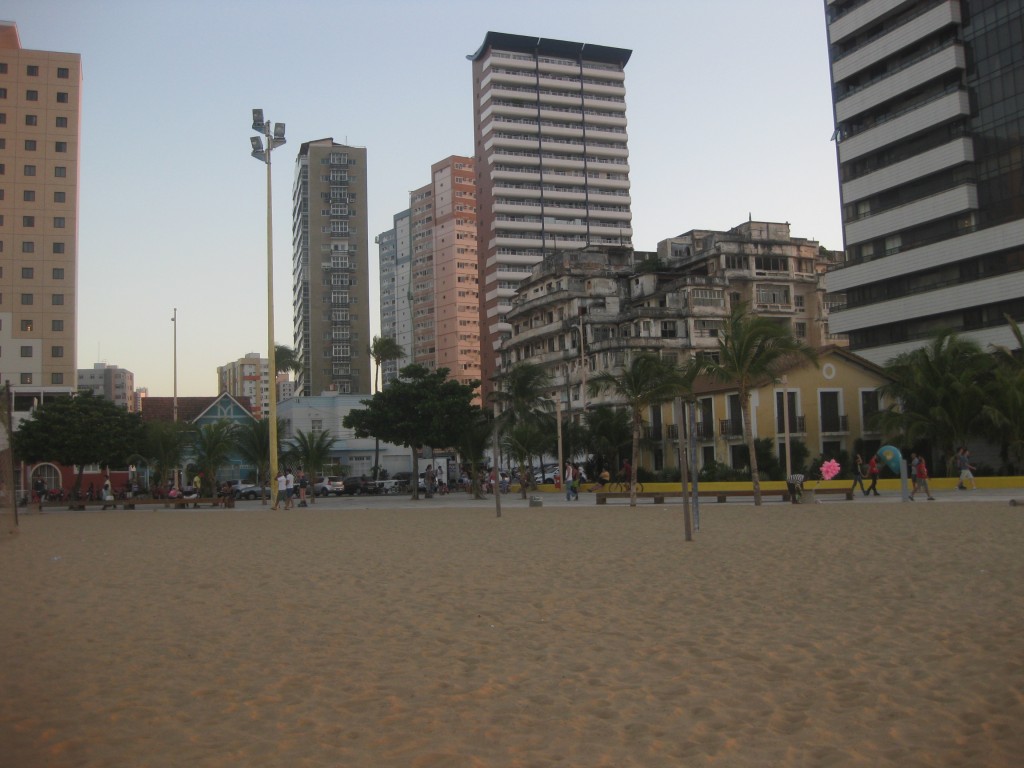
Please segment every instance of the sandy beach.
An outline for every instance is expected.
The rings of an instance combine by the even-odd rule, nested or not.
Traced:
[[[2,670],[0,674],[0,765],[11,768],[121,766],[309,766],[455,768],[494,766],[1018,766],[1024,749],[1024,511],[1004,501],[914,504],[851,502],[808,506],[705,503],[695,543],[683,542],[680,505],[529,506],[509,497],[498,520],[491,505],[453,501],[350,503],[345,499],[277,514],[252,503],[229,509],[60,512],[22,516],[19,532],[0,543]]]

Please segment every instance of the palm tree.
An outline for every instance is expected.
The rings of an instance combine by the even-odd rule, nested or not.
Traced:
[[[465,423],[460,431],[457,447],[463,460],[470,462],[470,470],[471,492],[475,498],[483,498],[480,488],[478,468],[489,445],[494,428],[494,421],[492,416],[478,406],[472,406],[472,413]]]
[[[502,444],[504,449],[518,465],[521,494],[524,500],[527,495],[527,489],[533,485],[532,472],[532,457],[541,452],[548,439],[549,431],[541,426],[540,422],[535,420],[527,420],[515,424],[503,433]]]
[[[378,391],[380,371],[383,363],[394,360],[399,360],[405,356],[405,351],[395,338],[389,337],[374,336],[369,349],[369,353],[374,362],[375,367],[374,384],[374,392]],[[375,436],[374,471],[374,481],[379,480],[379,438]]]
[[[997,362],[990,396],[982,410],[982,418],[1000,438],[1002,456],[1012,474],[1012,462],[1024,462],[1024,359],[1021,355],[1024,350],[1024,334],[1018,323],[1007,314],[1006,318],[1017,345],[1015,350],[1000,345],[992,346]]]
[[[499,387],[495,389],[492,395],[493,399],[501,408],[500,420],[507,426],[533,418],[538,414],[547,412],[553,407],[549,399],[550,390],[550,374],[544,367],[531,363],[519,363],[499,378]]]
[[[606,405],[600,405],[587,412],[586,419],[589,449],[594,456],[601,459],[601,464],[595,463],[595,475],[602,466],[609,467],[613,470],[621,464],[621,452],[631,446],[632,434],[629,414],[624,409],[616,409]]]
[[[274,479],[270,477],[270,423],[268,419],[255,420],[255,419],[238,426],[233,434],[235,448],[243,459],[257,468],[258,480],[261,488],[267,488]],[[282,434],[282,427],[279,419],[277,435]],[[261,490],[262,502],[266,504],[267,497]]]
[[[290,372],[295,374],[296,376],[302,372],[303,368],[303,364],[301,359],[297,357],[293,348],[287,346],[275,344],[275,361],[276,373]]]
[[[211,495],[216,492],[216,476],[220,469],[229,462],[230,455],[235,447],[234,432],[236,425],[226,420],[222,419],[216,422],[200,426],[196,432],[196,438],[194,446],[196,453],[195,462],[206,481],[210,486]]]
[[[154,469],[155,484],[163,489],[165,479],[173,474],[177,468],[181,466],[183,454],[187,439],[188,425],[176,422],[155,422],[145,424],[145,455]]]
[[[762,381],[775,379],[776,372],[786,361],[796,355],[816,363],[817,355],[815,351],[795,338],[788,328],[768,318],[750,314],[747,303],[740,302],[733,306],[718,344],[718,360],[704,360],[700,370],[718,380],[736,385],[741,407],[744,440],[749,452],[755,505],[760,506],[762,502],[756,453],[754,444],[750,403],[751,390]]]
[[[929,442],[949,456],[971,436],[981,434],[984,428],[982,413],[983,405],[989,403],[995,358],[983,351],[977,343],[949,331],[941,331],[925,346],[897,356],[884,367],[892,382],[881,387],[880,392],[890,398],[890,405],[879,414],[879,424],[887,434],[910,443]]]
[[[605,390],[610,390],[616,399],[624,402],[629,412],[632,432],[632,467],[628,481],[630,485],[630,506],[636,506],[635,474],[638,461],[644,414],[648,408],[666,402],[679,394],[684,385],[680,371],[675,365],[663,360],[654,353],[643,352],[633,356],[626,367],[617,375],[604,370],[587,384],[592,397]]]
[[[296,429],[296,435],[285,447],[285,458],[294,465],[302,468],[308,472],[315,472],[310,477],[310,484],[315,483],[319,477],[323,467],[329,462],[333,438],[329,430],[313,431],[308,433]],[[316,492],[310,494],[310,501],[315,504]]]

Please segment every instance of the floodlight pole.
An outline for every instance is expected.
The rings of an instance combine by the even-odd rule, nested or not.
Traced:
[[[252,129],[266,138],[266,147],[261,152],[257,147],[258,140],[254,138],[252,155],[266,164],[266,186],[267,208],[266,215],[267,235],[267,311],[269,408],[269,453],[270,475],[268,481],[272,506],[276,507],[280,502],[277,491],[278,457],[277,405],[276,400],[276,366],[274,320],[273,249],[271,157],[273,148],[285,144],[284,131],[284,124],[277,124],[272,132],[272,121],[263,120],[262,110],[254,109]]]

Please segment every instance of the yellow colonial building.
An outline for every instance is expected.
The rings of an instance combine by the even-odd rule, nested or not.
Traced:
[[[783,457],[787,430],[791,441],[800,440],[806,445],[811,458],[822,454],[835,456],[842,452],[852,455],[858,449],[865,457],[881,446],[882,434],[874,428],[871,417],[886,405],[878,390],[888,379],[881,368],[842,347],[830,346],[820,349],[817,366],[801,358],[779,372],[775,381],[765,380],[751,391],[752,428],[755,439],[772,438],[778,457]],[[744,443],[739,394],[734,384],[702,379],[695,386],[696,401],[694,426],[697,448],[697,460],[700,467],[715,461],[737,468],[747,465]],[[677,466],[678,429],[672,404],[651,410],[647,431],[648,443],[640,466],[653,471]]]

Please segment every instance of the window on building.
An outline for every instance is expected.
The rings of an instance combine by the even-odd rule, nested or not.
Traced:
[[[61,141],[56,141],[55,144],[55,152],[60,153],[67,153],[67,142]]]
[[[20,373],[20,383],[24,385],[27,384],[32,384],[32,373]]]
[[[54,228],[65,228],[65,224],[66,220],[65,217],[54,217],[53,224]]]
[[[64,294],[60,293],[52,295],[51,301],[52,305],[59,306],[64,304]]]
[[[68,128],[68,118],[63,116],[57,116],[55,119],[55,127],[60,128]]]
[[[63,385],[64,381],[63,373],[55,372],[51,374],[51,385]]]
[[[24,345],[20,347],[20,356],[23,358],[29,358],[33,357],[33,347],[29,345]]]
[[[36,151],[37,147],[37,142],[33,139],[26,139],[24,143],[24,147],[26,151]]]
[[[34,305],[34,295],[30,293],[21,293],[21,305]]]
[[[65,244],[62,242],[54,242],[52,246],[52,253],[57,254],[65,254]]]
[[[38,101],[38,91],[31,89],[26,91],[26,97],[25,97],[27,101]]]
[[[39,76],[39,69],[38,65],[27,65],[26,70],[26,74],[29,76]]]
[[[797,339],[806,339],[807,335],[807,324],[804,322],[796,322],[794,325],[794,334]]]
[[[7,97],[7,89],[5,88],[0,88],[0,99],[6,99]]]
[[[34,190],[23,190],[23,201],[28,202],[32,202],[36,199]]]
[[[53,201],[56,203],[62,203],[66,202],[66,193],[63,191],[54,191],[54,197]]]
[[[69,68],[65,67],[59,67],[57,70],[57,77],[61,79],[69,79]]]
[[[27,228],[30,227],[34,227],[35,222],[34,221],[34,216],[23,216],[23,226]]]
[[[34,267],[22,267],[21,272],[21,277],[24,279],[34,279]]]
[[[65,272],[64,268],[54,267],[52,271],[52,275],[53,279],[58,280],[63,280],[65,276]]]
[[[32,241],[23,241],[21,249],[22,253],[34,253],[35,251],[34,247],[35,243]]]
[[[60,178],[65,178],[67,175],[67,171],[66,167],[60,166],[55,166],[54,173],[55,177]]]
[[[54,358],[62,358],[64,354],[64,347],[59,345],[51,347],[51,356]]]
[[[25,176],[35,177],[36,173],[36,165],[28,164],[24,166],[23,172]]]
[[[38,121],[37,115],[31,114],[27,114],[25,117],[25,126],[36,126]]]
[[[57,92],[56,99],[57,103],[69,103],[69,96],[68,92]]]
[[[6,113],[0,113],[0,124],[6,124]]]
[[[21,331],[24,332],[29,332],[33,331],[33,321],[29,319],[22,319],[20,323]]]
[[[53,319],[51,322],[51,330],[57,332],[62,332],[64,329],[64,321],[61,319]]]

